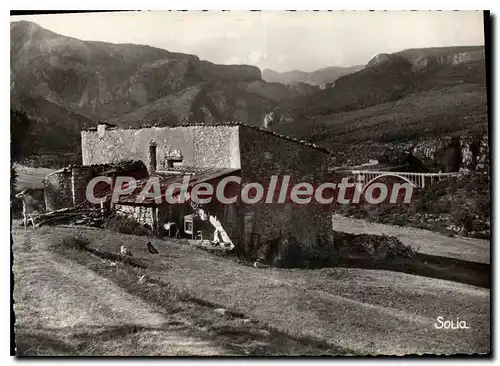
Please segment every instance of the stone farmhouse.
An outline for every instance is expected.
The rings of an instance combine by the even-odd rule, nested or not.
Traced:
[[[82,155],[82,165],[70,167],[53,174],[45,180],[56,182],[50,186],[52,191],[63,190],[67,198],[65,204],[75,205],[84,197],[86,185],[91,178],[100,174],[115,176],[121,174],[139,178],[138,187],[142,187],[149,176],[159,177],[163,188],[174,182],[180,182],[185,174],[190,174],[194,183],[206,182],[215,184],[228,175],[241,177],[241,185],[228,185],[229,189],[235,193],[247,183],[262,183],[265,187],[272,175],[282,176],[290,175],[290,182],[309,182],[314,184],[324,180],[329,152],[315,145],[277,134],[268,130],[233,122],[214,124],[194,124],[166,127],[120,128],[107,124],[99,124],[96,128],[81,131]],[[206,205],[206,209],[216,217],[236,247],[238,253],[254,258],[258,256],[269,257],[269,253],[258,254],[265,245],[284,238],[295,241],[305,248],[332,240],[331,215],[325,205],[306,204],[298,205],[288,201],[281,203],[269,203],[261,202],[250,204],[238,200],[231,204],[222,204],[216,201]],[[200,233],[205,238],[210,238],[210,234],[203,233],[206,228],[191,219],[198,215],[191,204],[156,203],[152,198],[139,204],[134,199],[138,192],[134,192],[121,198],[113,207],[117,212],[135,217],[139,222],[150,225],[155,231],[161,231],[165,223],[175,222],[184,237],[194,237]]]

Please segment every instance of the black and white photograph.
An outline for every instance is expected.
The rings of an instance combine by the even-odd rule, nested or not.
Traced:
[[[146,11],[10,12],[10,189],[12,356],[229,356],[236,357],[303,356],[492,356],[491,178],[492,58],[489,11],[277,11],[277,10]]]

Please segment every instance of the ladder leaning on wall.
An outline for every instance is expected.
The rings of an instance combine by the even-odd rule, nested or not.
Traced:
[[[235,246],[232,241],[229,237],[226,231],[223,227],[221,223],[215,215],[207,214],[200,204],[195,203],[191,201],[190,204],[193,209],[203,221],[209,221],[214,228],[215,229],[213,243],[218,244],[227,249],[232,250]],[[219,234],[222,240],[221,242],[219,239]]]

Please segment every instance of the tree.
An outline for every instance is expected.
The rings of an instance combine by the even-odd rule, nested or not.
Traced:
[[[33,122],[23,110],[11,110],[11,119],[10,123],[11,133],[11,171],[10,173],[11,177],[10,181],[11,187],[11,200],[12,200],[17,181],[17,173],[14,166],[14,162],[19,162],[23,160],[23,158],[28,157],[36,153],[37,147],[35,136],[33,132]]]
[[[28,115],[22,110],[11,110],[11,119],[10,123],[11,133],[11,160],[14,162],[20,162],[24,158],[28,157],[36,153],[37,149],[37,143],[34,132],[34,121],[28,117]]]
[[[17,180],[18,176],[16,171],[12,160],[11,159],[10,174],[10,186],[11,198],[10,196],[11,202],[14,198],[14,196]]]

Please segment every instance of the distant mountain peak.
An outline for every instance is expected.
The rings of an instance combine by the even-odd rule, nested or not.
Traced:
[[[340,67],[334,66],[330,66],[310,72],[306,72],[301,70],[292,70],[284,72],[280,72],[270,69],[264,69],[262,72],[262,78],[268,82],[277,82],[285,84],[305,83],[313,85],[321,85],[333,82],[340,77],[356,71],[362,68],[362,66]]]

